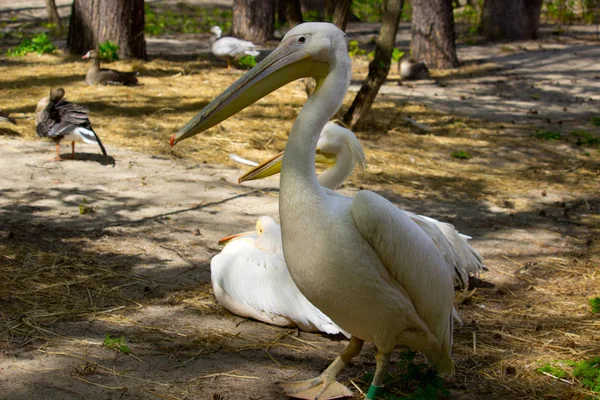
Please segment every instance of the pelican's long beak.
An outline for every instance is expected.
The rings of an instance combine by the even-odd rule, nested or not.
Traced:
[[[244,232],[228,236],[221,239],[218,242],[219,245],[225,245],[234,239],[245,236],[248,236],[257,233],[254,231],[246,231],[248,232]]]
[[[281,169],[281,164],[284,152],[282,152],[249,170],[245,174],[238,178],[238,184],[246,181],[263,179],[270,176],[280,173]],[[336,155],[331,153],[326,153],[317,148],[316,152],[316,156],[315,160],[316,164],[322,164],[333,165],[336,161]]]
[[[185,139],[193,136],[214,126],[240,111],[285,84],[303,77],[325,77],[329,70],[329,64],[312,60],[309,53],[304,50],[295,47],[295,37],[290,37],[281,42],[279,46],[263,60],[239,79],[216,98],[194,117],[177,133],[172,136],[170,142],[171,146]]]

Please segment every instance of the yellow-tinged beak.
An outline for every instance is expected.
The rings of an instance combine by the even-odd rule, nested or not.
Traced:
[[[257,233],[254,231],[246,231],[248,232],[244,232],[228,236],[221,239],[218,242],[219,245],[225,245],[234,239],[245,236],[248,236]]]
[[[263,60],[239,79],[216,98],[194,117],[177,133],[172,136],[170,142],[172,146],[184,139],[191,137],[214,126],[242,110],[273,91],[286,84],[303,77],[313,77],[318,78],[326,76],[329,70],[329,64],[312,60],[309,53],[301,49],[294,48],[296,37],[291,37],[281,42],[279,46]]]
[[[281,169],[281,163],[284,153],[282,152],[251,169],[242,176],[238,178],[238,184],[247,181],[263,179],[270,176],[280,173]],[[336,155],[331,153],[326,153],[317,148],[316,153],[316,164],[322,164],[333,165],[336,161]]]

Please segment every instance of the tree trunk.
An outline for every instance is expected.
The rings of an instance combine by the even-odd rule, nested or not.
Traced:
[[[540,19],[542,0],[485,0],[482,18],[482,32],[488,39],[495,40],[518,40],[535,39],[537,36]]]
[[[55,24],[56,28],[56,29],[61,36],[63,32],[63,29],[61,21],[61,20],[56,7],[55,0],[46,0],[46,5],[48,16],[49,23]]]
[[[234,0],[233,7],[233,13],[232,36],[247,40],[259,42],[265,42],[273,36],[274,28],[274,2],[269,0]]]
[[[359,129],[363,125],[367,115],[378,92],[389,72],[399,22],[401,15],[404,0],[386,0],[384,5],[383,20],[382,26],[377,39],[374,59],[369,65],[369,72],[367,77],[351,106],[343,118],[343,122],[352,129]]]
[[[452,0],[413,0],[413,8],[411,34],[411,49],[412,57],[417,61],[424,61],[429,68],[447,69],[450,68],[455,68],[459,65],[456,53],[454,23],[452,5]]]
[[[74,0],[72,8],[67,44],[71,54],[83,54],[108,40],[120,46],[119,54],[120,58],[136,58],[143,59],[147,58],[144,34],[144,0]]]
[[[336,0],[333,15],[332,23],[336,25],[341,30],[345,31],[348,19],[348,17],[352,0]]]
[[[301,9],[300,0],[282,0],[286,2],[286,6],[285,13],[287,21],[289,25],[290,29],[302,23],[303,23],[303,18]]]

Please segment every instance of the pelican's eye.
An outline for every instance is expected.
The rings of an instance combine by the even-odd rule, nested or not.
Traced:
[[[297,39],[298,43],[305,43],[306,39],[304,36],[301,36]]]

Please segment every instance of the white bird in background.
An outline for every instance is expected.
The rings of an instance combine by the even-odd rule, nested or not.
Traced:
[[[211,48],[212,52],[216,57],[227,61],[229,70],[231,67],[231,62],[238,58],[248,55],[253,56],[257,56],[261,53],[255,49],[255,46],[252,42],[239,39],[232,37],[222,37],[222,29],[218,26],[214,26],[209,30],[213,35],[211,38]]]
[[[363,150],[359,141],[353,132],[329,121],[322,132],[317,145],[316,156],[316,162],[330,165],[331,166],[318,176],[319,183],[328,189],[335,190],[340,187],[343,183],[352,173],[357,164],[362,171],[365,166],[366,162]],[[466,289],[468,285],[468,275],[479,276],[481,272],[487,270],[480,254],[466,242],[471,238],[458,232],[453,225],[426,216],[418,215],[408,211],[404,211],[434,242],[443,254],[451,269],[454,280],[454,285]],[[261,179],[279,173],[284,152],[256,166],[240,177],[239,182]]]
[[[345,333],[302,295],[294,283],[289,273],[283,257],[280,226],[271,218],[263,215],[257,222],[255,231],[241,233],[221,239],[218,244],[226,244],[222,251],[211,260],[211,280],[215,296],[218,302],[234,314],[255,319],[272,325],[288,327],[297,327],[305,331],[312,332],[320,331],[331,334]]]
[[[352,336],[347,347],[319,377],[299,382],[290,382],[283,385],[286,394],[294,397],[326,399],[352,395],[350,390],[336,381],[336,376],[351,359],[359,353],[365,340],[374,342],[377,349],[375,374],[366,398],[374,399],[380,391],[389,366],[391,352],[397,344],[422,352],[441,373],[452,374],[455,369],[451,357],[453,325],[453,279],[443,254],[428,235],[405,213],[387,200],[373,192],[360,191],[351,199],[322,187],[316,178],[315,155],[320,131],[341,106],[348,89],[352,71],[345,34],[331,23],[305,23],[297,26],[287,33],[277,48],[208,105],[171,138],[171,145],[204,131],[226,119],[278,88],[294,80],[305,77],[314,77],[318,83],[315,91],[298,115],[290,134],[282,164],[279,205],[284,256],[293,281],[307,299]]]

